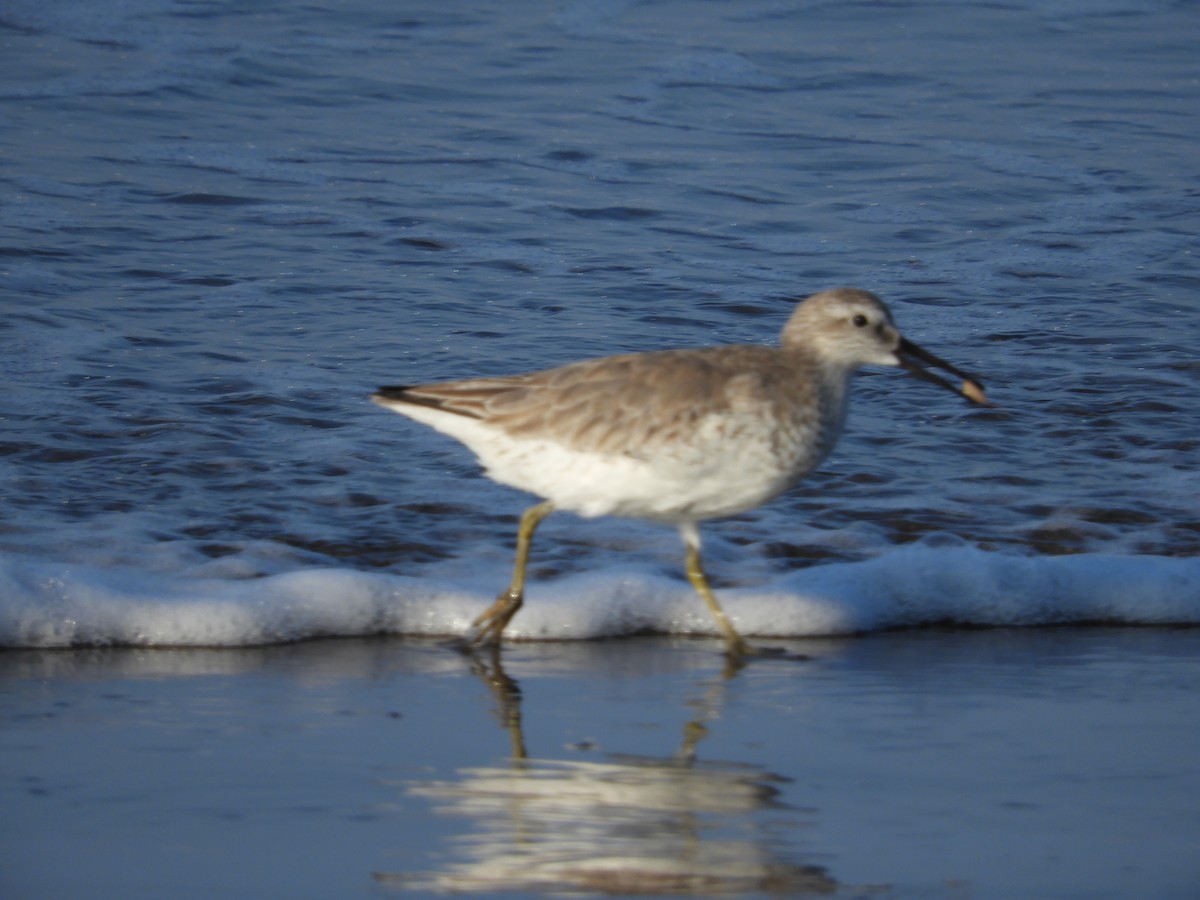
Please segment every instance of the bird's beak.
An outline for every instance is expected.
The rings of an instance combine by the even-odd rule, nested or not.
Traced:
[[[896,355],[900,366],[909,372],[923,379],[939,385],[949,390],[960,394],[974,404],[986,407],[991,405],[984,392],[982,385],[977,379],[902,337]],[[928,367],[934,367],[953,374],[962,380],[961,387],[957,386],[930,371]]]

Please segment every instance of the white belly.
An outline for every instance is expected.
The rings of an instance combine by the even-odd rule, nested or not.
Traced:
[[[466,444],[477,456],[491,479],[550,500],[555,506],[589,517],[613,515],[677,523],[737,514],[757,506],[778,495],[822,460],[832,442],[824,435],[801,433],[784,436],[760,431],[725,420],[700,424],[685,446],[659,446],[652,455],[586,453],[542,439],[515,439],[481,421],[420,408],[404,411]]]

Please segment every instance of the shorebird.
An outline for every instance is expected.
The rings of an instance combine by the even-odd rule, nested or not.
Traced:
[[[685,574],[710,611],[732,658],[756,655],[719,604],[703,568],[699,522],[747,511],[773,499],[815,468],[831,453],[844,427],[851,377],[863,365],[898,366],[982,406],[988,403],[979,380],[902,338],[886,305],[874,294],[853,287],[819,292],[798,303],[783,329],[778,347],[741,344],[627,354],[586,360],[530,373],[408,386],[380,387],[373,401],[459,440],[475,454],[489,478],[543,498],[521,515],[512,583],[472,624],[464,640],[470,648],[496,643],[524,601],[527,560],[536,527],[554,510],[569,510],[586,517],[616,515],[676,525],[685,547]],[[926,368],[938,368],[962,380],[958,387]]]

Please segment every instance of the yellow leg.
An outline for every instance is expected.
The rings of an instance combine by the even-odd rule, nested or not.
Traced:
[[[523,604],[526,569],[533,534],[542,520],[554,510],[553,504],[547,501],[526,510],[521,518],[518,531],[516,555],[513,577],[510,585],[487,610],[474,620],[467,642],[472,646],[498,643],[504,629]]]
[[[727,653],[732,659],[755,655],[755,651],[741,636],[737,631],[715,597],[703,569],[700,553],[698,529],[693,525],[686,525],[681,527],[680,531],[686,546],[686,574],[693,587],[704,601],[726,641]]]

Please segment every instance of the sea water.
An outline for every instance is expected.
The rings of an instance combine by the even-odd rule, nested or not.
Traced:
[[[1170,2],[1031,0],[1010,3],[620,2],[221,4],[160,0],[52,4],[7,0],[0,13],[0,645],[253,645],[331,635],[456,633],[506,584],[517,514],[533,499],[489,482],[459,445],[369,403],[375,386],[523,371],[602,354],[734,342],[772,342],[798,296],[846,283],[881,293],[909,338],[983,378],[996,407],[983,410],[896,371],[865,371],[857,380],[847,436],[821,471],[765,508],[704,527],[707,564],[732,616],[748,634],[836,634],[933,623],[1028,625],[1069,622],[1200,623],[1200,292],[1194,8]],[[713,627],[682,576],[678,537],[660,526],[559,515],[540,530],[517,636],[581,639],[644,632],[709,633]]]

